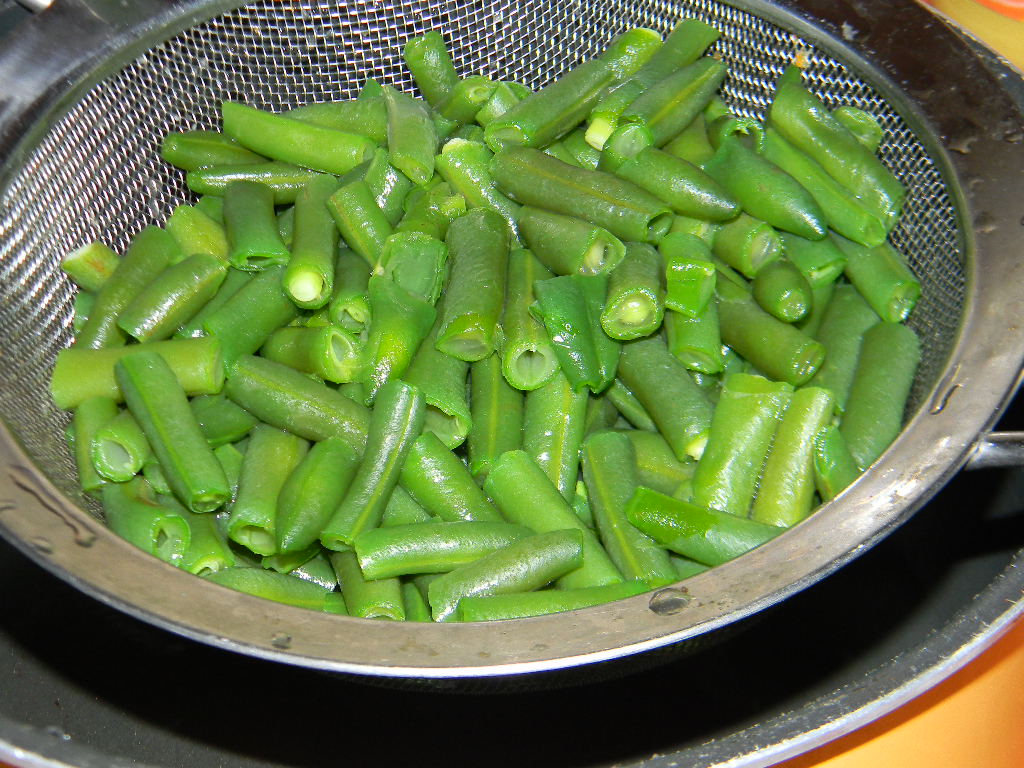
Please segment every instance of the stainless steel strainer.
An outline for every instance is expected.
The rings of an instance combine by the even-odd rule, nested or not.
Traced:
[[[224,0],[57,0],[0,53],[0,411],[0,531],[46,567],[98,598],[175,632],[237,651],[300,665],[371,675],[413,678],[483,677],[555,670],[620,658],[690,640],[758,611],[827,575],[892,530],[923,504],[980,445],[1015,388],[1024,352],[1024,131],[1022,118],[993,77],[950,30],[910,2],[875,0],[766,4],[750,0],[419,0],[332,2],[262,0],[237,9]],[[905,215],[892,238],[923,282],[923,297],[910,322],[923,340],[924,359],[913,390],[908,428],[877,464],[848,491],[796,528],[746,556],[658,593],[573,613],[507,623],[472,625],[405,625],[316,614],[235,593],[181,572],[131,547],[102,527],[95,508],[80,493],[62,435],[67,417],[51,405],[46,386],[54,356],[71,341],[72,287],[59,273],[59,255],[94,238],[122,248],[142,225],[162,222],[175,205],[190,198],[179,173],[158,159],[159,140],[167,130],[217,126],[218,103],[228,98],[272,109],[352,96],[369,75],[413,90],[400,51],[406,38],[434,27],[447,36],[459,71],[498,74],[537,86],[598,50],[625,28],[642,25],[665,32],[682,16],[700,17],[723,31],[714,52],[730,65],[724,95],[741,113],[762,116],[778,75],[798,51],[806,55],[809,83],[830,105],[853,104],[877,114],[887,131],[880,155],[909,189]]]

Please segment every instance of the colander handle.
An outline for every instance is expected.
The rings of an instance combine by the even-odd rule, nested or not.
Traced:
[[[1007,432],[992,432],[977,442],[970,453],[964,468],[968,470],[1024,466],[1024,431],[1009,431]]]

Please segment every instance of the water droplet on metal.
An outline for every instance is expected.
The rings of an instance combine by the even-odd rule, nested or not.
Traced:
[[[66,742],[71,740],[71,736],[58,726],[55,725],[45,726],[44,731],[47,735],[61,740]]]
[[[659,615],[674,615],[683,609],[690,603],[692,599],[684,588],[669,587],[657,591],[651,598],[649,604],[650,610]]]
[[[277,632],[272,637],[271,642],[274,647],[281,649],[286,649],[290,648],[292,641],[292,637],[285,633]]]

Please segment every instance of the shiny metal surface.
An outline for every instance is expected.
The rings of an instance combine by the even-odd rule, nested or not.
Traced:
[[[227,3],[169,2],[97,3],[63,2],[28,23],[24,34],[0,56],[0,157],[0,320],[9,331],[0,342],[0,356],[15,363],[0,373],[2,496],[0,530],[36,561],[101,600],[184,636],[258,657],[335,671],[403,678],[482,678],[552,671],[617,659],[686,641],[758,612],[826,576],[891,532],[950,478],[1011,396],[1024,353],[1020,285],[1024,263],[1019,215],[1006,201],[1024,198],[1021,113],[961,40],[912,2],[697,3],[406,3],[349,6],[259,3],[205,22]],[[271,108],[351,94],[366,74],[410,85],[400,66],[400,40],[434,25],[447,31],[461,72],[498,71],[537,85],[598,48],[619,30],[642,23],[665,31],[682,10],[710,19],[724,31],[717,52],[731,64],[725,94],[741,112],[760,114],[774,78],[797,49],[809,55],[809,81],[827,100],[851,102],[879,112],[890,134],[881,154],[911,190],[905,218],[894,238],[924,282],[924,295],[913,322],[926,347],[908,428],[876,465],[842,496],[766,546],[654,597],[672,610],[652,610],[650,595],[565,615],[487,625],[397,625],[315,614],[230,592],[151,559],[111,534],[84,509],[60,435],[65,418],[50,406],[44,389],[52,358],[70,339],[70,289],[57,270],[59,253],[94,236],[121,247],[140,225],[161,220],[185,194],[179,177],[156,160],[157,141],[166,128],[212,126],[219,99],[238,98]]]

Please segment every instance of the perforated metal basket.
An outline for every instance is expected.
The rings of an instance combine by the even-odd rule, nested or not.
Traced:
[[[100,599],[183,635],[257,656],[339,671],[405,678],[458,678],[525,674],[612,660],[690,640],[764,608],[830,573],[906,519],[978,448],[1014,389],[1024,350],[1021,279],[1024,262],[1024,173],[1022,117],[978,60],[951,32],[911,2],[787,3],[639,0],[504,0],[319,3],[267,0],[231,10],[232,3],[162,0],[134,2],[61,0],[25,27],[0,57],[0,410],[0,531],[45,566]],[[762,117],[779,74],[798,51],[806,56],[808,83],[831,105],[852,104],[878,115],[887,132],[880,154],[909,190],[904,216],[892,238],[923,282],[923,296],[910,322],[923,341],[924,359],[913,390],[909,425],[890,450],[854,486],[807,521],[754,552],[679,585],[606,606],[519,622],[470,625],[406,625],[324,615],[262,601],[207,583],[143,554],[107,531],[80,492],[62,434],[68,418],[49,401],[47,382],[55,353],[71,342],[72,288],[59,271],[60,254],[96,238],[122,249],[143,225],[162,222],[175,205],[190,198],[179,173],[158,159],[159,140],[167,130],[216,127],[219,102],[229,98],[272,109],[352,96],[367,76],[414,89],[400,56],[404,40],[431,27],[445,33],[459,72],[499,75],[538,86],[601,49],[615,34],[639,24],[665,32],[682,16],[701,17],[723,32],[713,51],[730,67],[724,97],[741,113]]]

